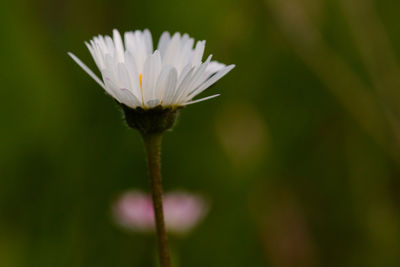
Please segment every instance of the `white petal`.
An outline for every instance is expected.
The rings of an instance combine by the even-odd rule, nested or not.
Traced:
[[[110,51],[108,51],[108,49],[104,39],[104,37],[99,35],[100,36],[93,38],[94,42],[99,49],[102,53],[110,53]]]
[[[124,104],[130,107],[134,108],[138,106],[141,106],[141,101],[127,88],[123,88],[112,79],[108,78],[110,77],[112,71],[108,69],[104,69],[102,72],[106,87],[106,91],[116,100],[120,103]]]
[[[131,83],[132,88],[131,88],[133,93],[134,93],[137,98],[142,99],[141,91],[140,89],[139,74],[138,74],[136,65],[135,60],[129,51],[126,51],[125,54],[125,63],[127,68]]]
[[[206,41],[204,40],[202,41],[197,42],[192,62],[193,65],[199,65],[203,56],[205,48],[205,45]]]
[[[134,37],[133,32],[125,32],[124,35],[124,41],[126,50],[131,51],[134,49]]]
[[[148,53],[142,32],[138,31],[134,31],[136,32],[129,32],[125,33],[124,38],[125,40],[126,50],[130,52],[135,60],[136,66],[138,73],[142,73],[143,70],[143,66],[149,53]]]
[[[97,67],[99,68],[97,69],[102,69],[102,65],[98,57],[94,48],[95,47],[92,47],[89,43],[85,42],[85,44],[89,50],[91,55],[95,62]]]
[[[166,81],[167,86],[165,86],[164,90],[162,93],[161,101],[163,105],[169,105],[173,104],[172,102],[172,98],[175,93],[177,85],[177,72],[175,68],[173,67],[171,67],[167,80],[167,83]]]
[[[119,92],[118,87],[115,82],[112,76],[113,76],[111,70],[107,69],[103,69],[102,72],[102,76],[105,84],[105,88],[106,92],[110,95],[115,99],[120,102]]]
[[[181,50],[179,55],[177,58],[177,60],[176,65],[177,69],[181,69],[186,65],[190,63],[192,61],[190,61],[193,54],[193,49],[194,39],[190,38],[191,39],[187,38],[187,40],[181,42]]]
[[[100,47],[98,46],[100,45],[92,40],[91,42],[91,46],[96,57],[99,62],[98,62],[100,66],[99,67],[100,70],[104,68],[105,67],[104,60],[104,54]]]
[[[144,33],[144,39],[146,46],[147,54],[152,54],[153,52],[153,48],[152,37],[150,31],[147,29],[145,29],[143,33]]]
[[[180,35],[179,33],[175,33],[172,38],[165,53],[165,55],[163,58],[163,65],[169,65],[176,66],[176,59],[178,54],[179,56],[180,46]]]
[[[130,78],[127,69],[126,65],[122,63],[118,63],[117,72],[118,82],[118,86],[121,88],[125,88],[132,92],[133,92],[131,88],[132,88]]]
[[[79,59],[73,54],[69,52],[68,53],[68,54],[83,70],[96,81],[99,85],[105,89],[105,85],[104,84],[89,68]]]
[[[188,95],[196,89],[200,84],[204,82],[204,80],[207,76],[205,74],[206,69],[207,69],[212,57],[212,55],[210,55],[204,63],[199,66],[195,69],[190,82],[180,93],[177,99],[178,103],[186,100]]]
[[[186,33],[184,33],[181,38],[181,44],[182,48],[184,45],[189,39],[190,38],[188,34]]]
[[[160,74],[161,68],[161,59],[159,51],[156,50],[153,55],[149,56],[144,65],[143,72],[143,92],[144,104],[146,105],[147,102],[153,100],[155,96],[154,97],[154,93],[159,74]]]
[[[221,70],[226,67],[226,65],[216,61],[211,61],[209,65],[206,70],[212,75],[213,74]]]
[[[172,67],[171,66],[167,66],[162,69],[158,78],[156,88],[154,92],[154,97],[160,102],[156,103],[158,104],[162,101],[162,97],[165,90],[165,88],[169,86],[167,83],[168,83],[169,76],[172,69]]]
[[[113,31],[113,35],[115,50],[116,55],[118,62],[124,62],[124,49],[121,36],[118,30],[114,29]]]
[[[111,79],[114,81],[118,80],[117,79],[117,62],[116,62],[114,57],[110,54],[106,54],[105,57],[105,68],[109,70],[110,74],[109,74]]]
[[[121,91],[121,95],[123,99],[123,101],[122,103],[132,108],[134,108],[138,107],[142,105],[141,101],[129,90],[125,88],[122,88]]]
[[[161,35],[161,36],[159,41],[157,50],[159,50],[162,58],[165,56],[165,53],[171,39],[170,37],[170,33],[166,31]]]
[[[174,96],[172,101],[176,104],[179,104],[179,100],[184,92],[186,91],[191,82],[193,77],[194,68],[193,66],[185,76],[182,81],[179,85]]]
[[[194,97],[202,92],[213,84],[225,75],[231,70],[235,67],[235,65],[231,65],[229,66],[228,66],[211,77],[205,82],[197,89],[188,96],[189,100],[190,99]]]
[[[113,56],[114,54],[115,48],[113,39],[109,36],[105,36],[104,41],[105,39],[105,44],[107,48],[108,53],[112,54]]]
[[[220,95],[221,94],[216,94],[211,96],[210,96],[199,99],[185,103],[185,105],[188,105],[204,101],[210,99],[214,98]]]
[[[206,73],[208,68],[209,68],[209,64],[211,64],[212,55],[209,55],[209,56],[205,62],[201,64],[201,69],[199,66],[199,70],[198,75],[194,81],[193,82],[193,88],[191,89],[195,89],[196,88],[201,84],[207,79],[209,78],[208,74]]]
[[[180,85],[183,80],[186,76],[188,72],[192,69],[192,64],[187,64],[180,73],[178,69],[178,73],[179,77],[178,82],[178,86]]]

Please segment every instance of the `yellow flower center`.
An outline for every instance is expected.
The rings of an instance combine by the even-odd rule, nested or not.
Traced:
[[[142,91],[142,78],[143,76],[141,72],[139,75],[140,87]]]
[[[139,75],[140,89],[141,94],[142,98],[141,101],[142,99],[142,107],[145,107],[144,102],[143,91],[142,84],[142,80],[143,76],[141,72]]]

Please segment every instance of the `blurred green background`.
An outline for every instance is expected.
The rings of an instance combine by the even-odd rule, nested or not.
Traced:
[[[149,28],[156,43],[163,30],[186,32],[198,40],[207,39],[206,54],[213,53],[214,59],[238,66],[202,96],[220,91],[221,97],[183,109],[173,133],[166,133],[163,148],[163,173],[165,190],[184,189],[206,195],[213,202],[209,216],[188,237],[171,240],[175,257],[184,267],[259,266],[289,267],[294,266],[400,266],[400,71],[398,58],[400,51],[400,2],[387,0],[278,0],[128,1],[94,0],[82,1],[19,0],[0,2],[0,55],[3,62],[0,66],[0,267],[105,266],[155,266],[155,249],[153,236],[126,233],[115,226],[110,215],[110,205],[119,193],[129,188],[148,189],[143,147],[139,135],[125,126],[120,110],[110,97],[66,55],[71,50],[91,67],[95,66],[83,42],[98,34],[111,34],[113,27],[122,31]]]

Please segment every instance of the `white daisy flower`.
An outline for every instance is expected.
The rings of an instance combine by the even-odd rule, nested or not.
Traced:
[[[175,33],[172,38],[168,32],[164,32],[160,39],[156,50],[153,49],[152,37],[149,30],[130,32],[125,32],[123,41],[118,30],[113,30],[113,37],[100,35],[85,43],[102,75],[102,80],[73,54],[68,53],[105,91],[120,103],[133,109],[140,107],[144,109],[150,109],[157,106],[168,107],[179,107],[216,97],[218,94],[195,100],[192,99],[208,88],[230,71],[235,65],[227,65],[211,60],[211,55],[202,63],[205,46],[205,41],[198,41],[194,47],[195,40],[186,34]]]

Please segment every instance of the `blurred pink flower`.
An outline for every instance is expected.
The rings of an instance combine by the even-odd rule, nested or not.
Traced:
[[[208,211],[208,207],[204,199],[199,196],[181,191],[174,192],[171,192],[164,195],[164,214],[167,231],[178,234],[184,234],[190,232],[204,217]],[[154,216],[151,195],[138,191],[130,191],[121,195],[114,204],[113,209],[113,215],[116,223],[130,230],[140,232],[146,232],[153,231],[155,227]]]

